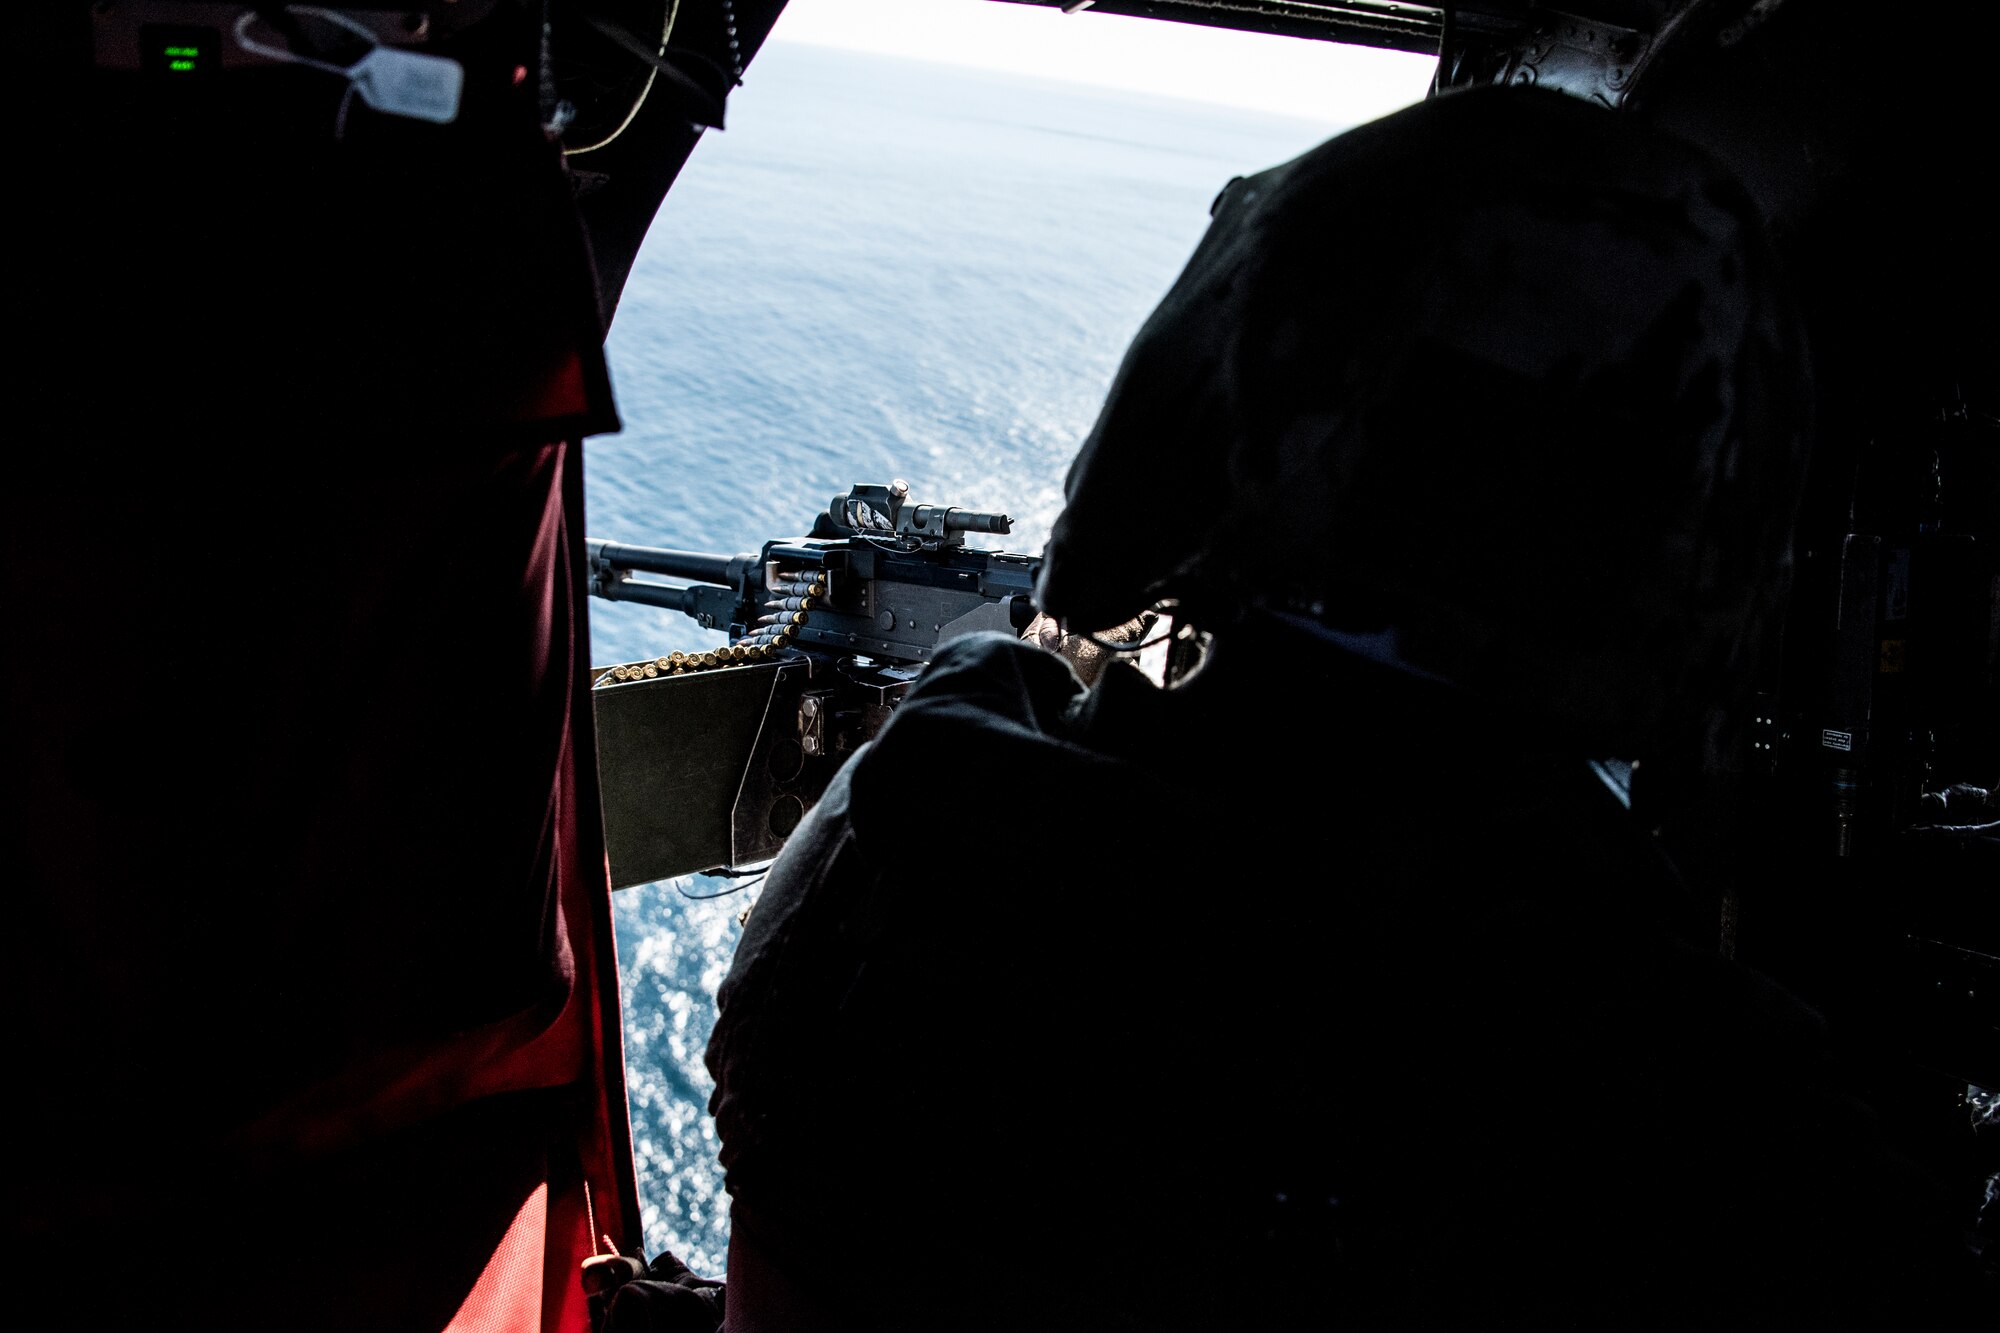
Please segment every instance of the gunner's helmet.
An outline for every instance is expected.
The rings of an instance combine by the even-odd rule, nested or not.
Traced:
[[[1096,424],[1073,464],[1039,574],[1038,605],[1076,631],[1116,625],[1169,598],[1184,619],[1217,631],[1250,606],[1306,617],[1332,634],[1389,646],[1399,665],[1508,702],[1526,723],[1549,722],[1601,755],[1679,754],[1706,768],[1733,746],[1759,654],[1775,637],[1788,581],[1808,429],[1809,378],[1801,326],[1752,202],[1735,178],[1699,149],[1631,116],[1533,87],[1477,87],[1443,94],[1345,133],[1288,163],[1234,182],[1217,198],[1210,229],[1127,353]]]

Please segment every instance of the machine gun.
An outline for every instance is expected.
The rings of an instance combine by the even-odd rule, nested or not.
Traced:
[[[1034,558],[966,547],[966,533],[1007,535],[1013,526],[1007,515],[909,501],[910,485],[900,479],[835,495],[806,536],[768,540],[757,554],[718,555],[588,540],[591,595],[680,611],[727,638],[714,650],[593,669],[592,687],[607,846],[614,889],[685,874],[747,866],[772,858],[848,757],[874,735],[939,646],[980,629],[1019,633],[1033,621]],[[670,585],[639,574],[685,580]]]

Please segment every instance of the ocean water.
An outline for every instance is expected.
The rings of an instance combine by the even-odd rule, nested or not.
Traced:
[[[1289,160],[1345,127],[774,41],[760,55],[731,103],[728,129],[705,136],[654,222],[607,342],[624,430],[585,445],[589,536],[731,554],[807,530],[815,510],[856,483],[908,479],[915,500],[1006,512],[1016,521],[1011,535],[974,540],[991,548],[1037,553],[1059,506],[1068,463],[1094,419],[1124,349],[1200,240],[1214,195],[1232,178]],[[728,1228],[702,1056],[749,890],[698,902],[730,882],[698,877],[622,890],[615,897],[629,1096],[649,1255],[670,1248],[699,1273],[723,1274]],[[592,659],[600,665],[720,645],[722,638],[669,611],[592,601]]]

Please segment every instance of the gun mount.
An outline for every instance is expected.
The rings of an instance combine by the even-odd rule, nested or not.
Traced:
[[[848,757],[873,736],[940,645],[984,629],[1018,633],[1033,620],[1034,557],[966,547],[966,532],[1006,535],[1012,526],[1006,514],[908,502],[909,485],[900,479],[884,485],[859,485],[828,503],[805,536],[767,540],[757,554],[725,555],[588,540],[591,595],[674,610],[726,636],[712,652],[672,654],[592,672],[607,844],[614,888],[760,862],[773,856]]]

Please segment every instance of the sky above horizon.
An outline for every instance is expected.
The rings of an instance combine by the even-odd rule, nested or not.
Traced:
[[[1421,99],[1430,85],[1435,57],[1185,24],[990,0],[790,0],[772,33],[772,40],[843,48],[1233,106],[1344,126],[1362,123]]]

